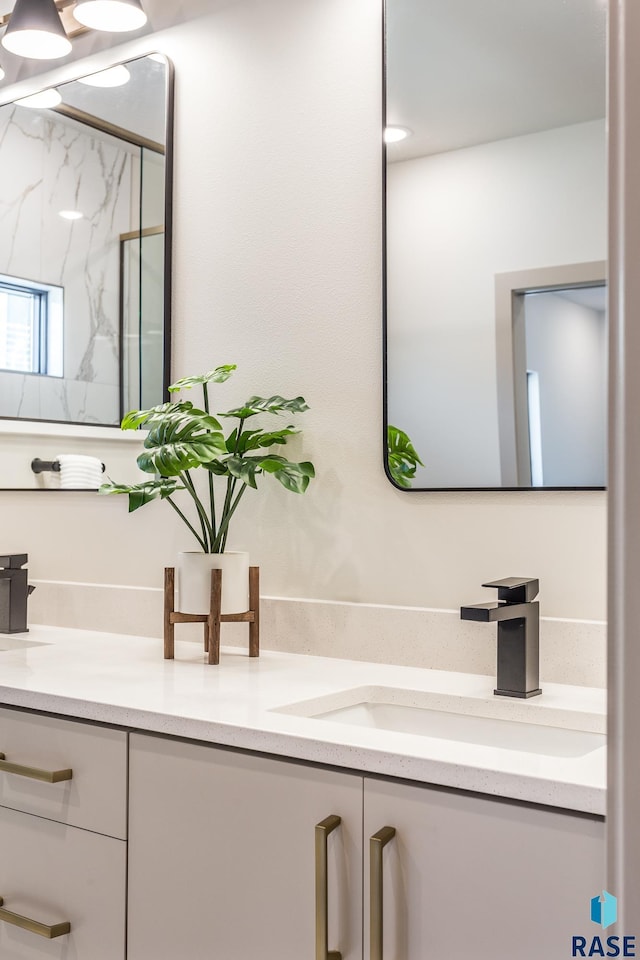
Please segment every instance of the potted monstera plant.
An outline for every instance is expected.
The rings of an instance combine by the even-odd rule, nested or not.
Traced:
[[[144,448],[137,461],[141,470],[150,475],[148,480],[134,484],[104,483],[100,489],[100,494],[127,494],[130,513],[159,498],[167,503],[187,527],[199,549],[179,554],[176,568],[180,610],[184,613],[205,613],[209,610],[210,570],[222,568],[222,613],[242,612],[248,608],[249,553],[226,551],[230,525],[247,490],[257,489],[260,478],[269,474],[291,492],[304,493],[315,473],[311,462],[293,462],[273,449],[285,447],[289,438],[299,432],[293,425],[272,429],[254,425],[260,415],[295,415],[309,409],[303,397],[286,399],[278,395],[267,397],[252,396],[239,407],[219,413],[212,413],[209,392],[210,385],[224,383],[236,369],[235,364],[221,366],[204,374],[179,380],[168,389],[174,394],[200,387],[203,402],[198,406],[186,399],[177,399],[146,410],[131,411],[122,420],[122,430],[147,429]],[[194,475],[197,470],[205,475],[199,483]]]

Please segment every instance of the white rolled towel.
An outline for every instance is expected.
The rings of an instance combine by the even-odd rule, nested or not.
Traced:
[[[60,489],[98,489],[103,480],[102,462],[97,458],[83,455],[61,454],[56,457],[60,465]]]

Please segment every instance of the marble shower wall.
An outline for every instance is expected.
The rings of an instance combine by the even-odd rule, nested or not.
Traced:
[[[90,423],[115,424],[119,419],[119,237],[137,226],[136,204],[132,202],[132,169],[136,161],[136,148],[50,111],[10,105],[0,108],[0,274],[64,287],[64,377],[56,377],[0,372],[0,416]],[[61,210],[81,210],[84,219],[69,222],[58,215]]]

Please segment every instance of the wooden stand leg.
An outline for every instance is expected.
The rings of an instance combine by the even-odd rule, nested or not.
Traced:
[[[172,614],[174,613],[175,599],[175,572],[174,568],[165,568],[164,573],[164,659],[174,659],[174,624],[172,621]]]
[[[249,570],[249,608],[253,615],[253,619],[249,624],[249,657],[259,657],[259,611],[260,607],[259,584],[259,567],[253,565]]]
[[[208,664],[219,664],[220,656],[221,622],[234,622],[249,623],[249,657],[259,657],[259,624],[260,610],[259,567],[249,567],[249,611],[222,615],[221,605],[222,597],[222,571],[218,569],[211,570],[210,609],[208,614],[196,614],[175,612],[175,568],[164,568],[164,659],[174,659],[175,643],[175,623],[204,623],[204,647]]]
[[[218,569],[214,569],[211,573],[211,591],[210,612],[207,620],[208,634],[208,664],[219,664],[220,652],[221,595],[222,593],[222,571]]]

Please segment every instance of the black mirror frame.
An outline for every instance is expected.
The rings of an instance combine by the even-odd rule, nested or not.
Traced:
[[[388,462],[388,397],[389,393],[388,376],[388,311],[387,238],[387,151],[384,134],[387,123],[387,34],[386,25],[388,0],[383,0],[382,9],[382,89],[381,93],[382,113],[381,137],[382,181],[382,332],[383,366],[382,399],[383,404],[382,417],[383,424],[382,443],[382,456],[384,472],[391,485],[397,490],[403,493],[479,493],[513,492],[520,493],[564,491],[606,491],[607,487],[598,486],[562,487],[547,486],[537,487],[506,487],[402,487],[393,479]]]

